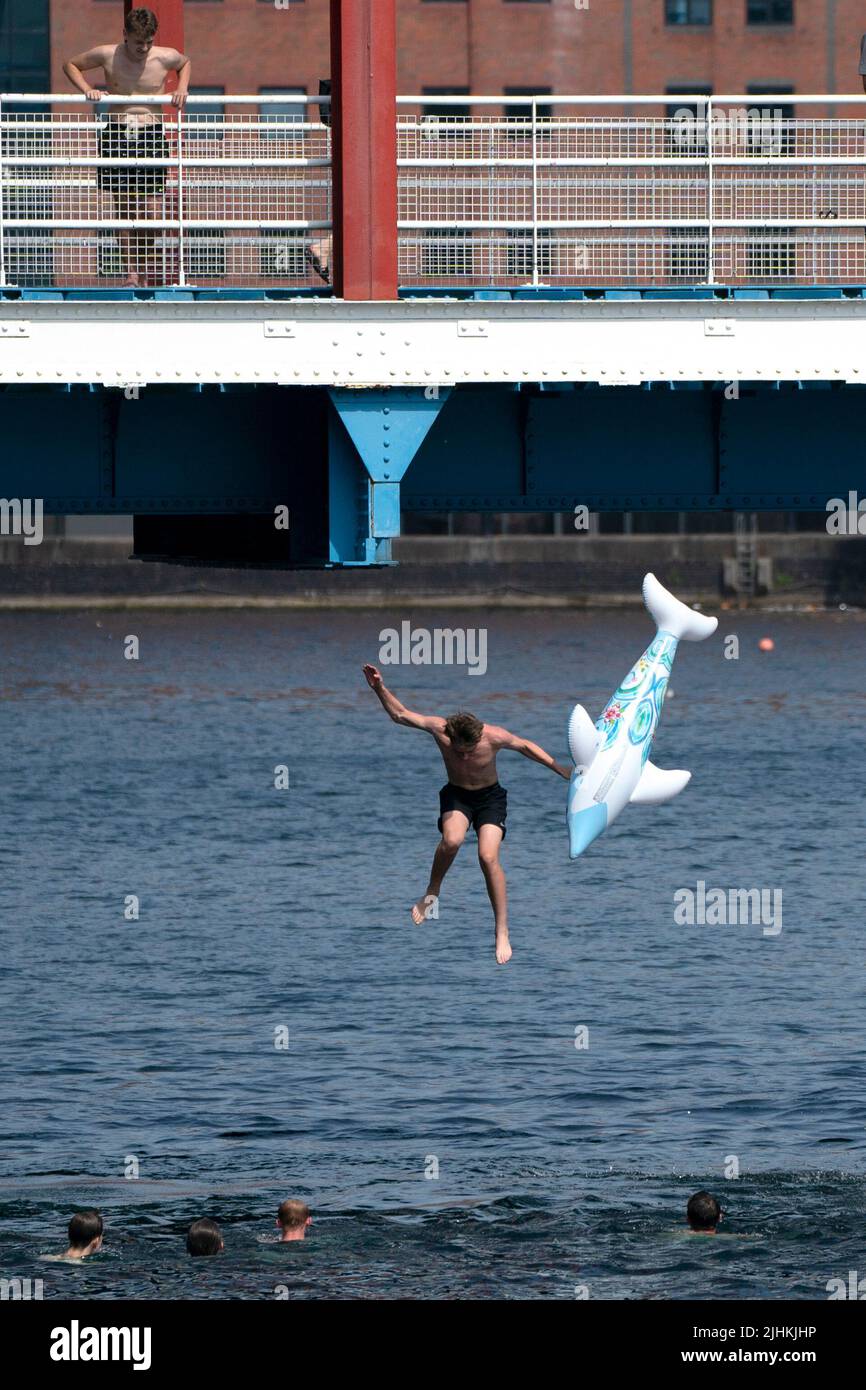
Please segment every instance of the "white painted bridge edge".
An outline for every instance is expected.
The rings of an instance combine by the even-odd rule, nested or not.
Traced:
[[[354,387],[445,386],[463,383],[566,382],[632,385],[647,381],[839,381],[866,384],[866,301],[574,302],[538,304],[446,302],[355,305],[333,300],[282,304],[50,303],[25,302],[0,306],[0,385],[101,383],[106,386],[190,384],[332,385]]]

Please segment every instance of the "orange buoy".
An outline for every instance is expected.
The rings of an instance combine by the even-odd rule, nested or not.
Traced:
[[[768,637],[762,637],[757,645],[762,652],[770,652],[774,650],[774,640]]]

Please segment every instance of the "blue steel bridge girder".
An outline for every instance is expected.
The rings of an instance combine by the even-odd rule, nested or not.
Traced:
[[[329,418],[328,449],[328,483],[330,534],[330,562],[343,565],[391,563],[391,540],[400,533],[400,483],[451,394],[449,387],[360,389],[335,387],[327,389],[333,408]]]
[[[272,385],[144,385],[138,394],[107,386],[0,384],[0,498],[42,498],[45,514],[130,512],[136,516],[136,554],[198,557],[217,562],[296,567],[387,565],[402,511],[571,512],[578,504],[595,511],[825,510],[831,498],[866,497],[866,458],[862,446],[866,385],[826,382],[736,383],[683,382],[610,387],[568,382],[353,389]],[[290,510],[289,532],[274,531],[275,508]]]
[[[421,446],[402,486],[402,504],[405,511],[570,511],[579,504],[595,511],[825,510],[829,498],[866,495],[866,463],[861,442],[866,402],[866,386],[829,383],[740,383],[734,396],[726,383],[657,383],[636,387],[557,384],[554,388],[461,387],[452,397],[436,429]]]

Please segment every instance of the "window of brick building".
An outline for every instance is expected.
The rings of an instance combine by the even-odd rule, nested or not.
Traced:
[[[668,125],[665,140],[665,153],[669,155],[678,154],[685,158],[705,155],[707,151],[707,135],[706,128],[707,104],[673,100],[667,105],[665,114]],[[666,87],[666,94],[674,98],[681,92],[684,97],[691,95],[711,95],[713,87],[700,83],[685,85],[678,84]]]
[[[750,25],[789,25],[794,23],[793,0],[746,0],[746,22]]]
[[[454,137],[461,134],[461,124],[472,115],[469,105],[465,102],[441,103],[425,104],[422,111],[426,133],[437,133],[441,135]],[[468,96],[470,92],[469,86],[424,86],[421,95],[432,96]]]
[[[50,65],[49,56],[49,0],[8,0],[0,6],[0,90],[18,92],[47,90]]]
[[[760,85],[747,85],[746,92],[751,96],[775,99],[749,103],[748,145],[751,150],[757,153],[769,155],[793,155],[795,151],[795,138],[790,122],[795,115],[794,103],[784,98],[794,90],[790,84],[764,84]]]
[[[305,103],[291,100],[292,96],[306,96],[306,87],[299,85],[282,87],[259,87],[259,95],[276,96],[285,95],[286,101],[277,103],[269,102],[259,107],[259,119],[263,126],[262,135],[266,138],[287,138],[296,134],[299,138],[303,135],[302,124],[307,118],[308,107]],[[296,125],[297,132],[291,128]]]
[[[506,86],[503,90],[505,96],[524,97],[551,95],[551,87]],[[527,104],[509,103],[505,101],[504,106],[504,116],[509,119],[522,117],[527,119],[531,119],[531,106]],[[536,114],[538,119],[550,119],[553,113],[553,109],[550,103],[536,102]]]
[[[220,101],[211,103],[205,102],[198,102],[185,108],[185,134],[187,139],[222,139],[224,134],[223,125],[224,102]],[[190,95],[201,96],[225,96],[225,86],[189,86]]]
[[[668,25],[712,25],[712,0],[666,0],[665,7],[665,20]]]

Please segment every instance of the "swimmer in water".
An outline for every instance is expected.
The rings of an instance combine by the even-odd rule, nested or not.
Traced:
[[[69,1246],[62,1255],[44,1257],[57,1261],[80,1261],[95,1253],[102,1247],[104,1226],[101,1214],[96,1209],[88,1209],[74,1214],[68,1225],[68,1236]]]
[[[709,1192],[702,1190],[693,1195],[689,1200],[687,1206],[687,1219],[691,1233],[708,1235],[717,1233],[717,1228],[722,1219],[720,1204]]]
[[[440,814],[437,825],[442,837],[436,849],[426,892],[411,908],[412,919],[419,925],[432,915],[438,916],[438,901],[444,876],[452,865],[471,824],[477,832],[480,865],[495,916],[495,953],[498,964],[505,964],[512,956],[507,920],[506,880],[499,858],[500,845],[506,834],[507,794],[497,778],[496,756],[499,751],[516,751],[570,780],[571,769],[560,765],[538,745],[499,726],[484,724],[473,715],[462,711],[447,718],[410,712],[386,687],[378,668],[368,663],[362,668],[367,681],[393,722],[432,734],[442,756],[450,780],[440,791]]]
[[[110,195],[117,220],[131,221],[167,216],[164,206],[166,166],[152,161],[172,158],[161,117],[161,107],[133,101],[111,105],[98,133],[98,152],[101,159],[125,158],[149,163],[99,166],[96,177],[100,193]],[[158,22],[156,15],[145,7],[135,7],[126,16],[122,43],[100,44],[64,62],[63,71],[72,84],[94,104],[107,95],[162,96],[170,73],[178,72],[178,83],[170,102],[180,109],[186,102],[191,71],[190,59],[175,49],[154,46]],[[125,229],[116,231],[122,269],[130,286],[147,285],[153,260],[154,235]],[[102,68],[104,87],[92,86],[83,73]]]
[[[222,1252],[224,1248],[224,1243],[220,1228],[216,1222],[209,1218],[200,1218],[193,1222],[188,1229],[186,1240],[187,1250],[191,1256],[205,1256],[214,1255]]]
[[[280,1239],[281,1243],[292,1241],[305,1240],[307,1229],[311,1224],[312,1220],[308,1206],[299,1200],[287,1199],[281,1203],[278,1212],[276,1222],[282,1233]]]

